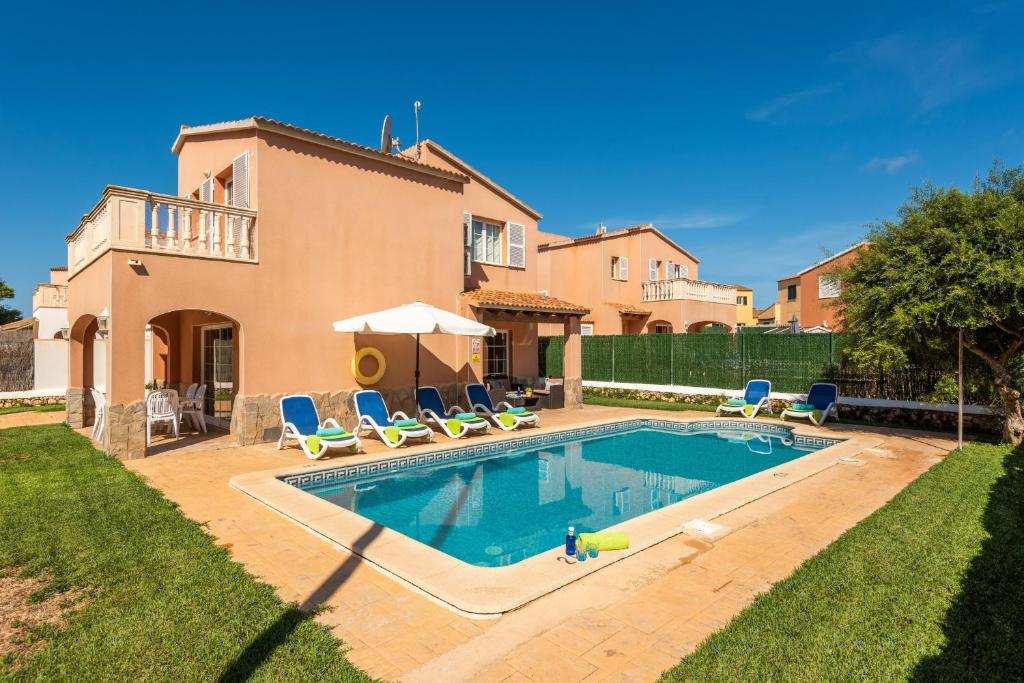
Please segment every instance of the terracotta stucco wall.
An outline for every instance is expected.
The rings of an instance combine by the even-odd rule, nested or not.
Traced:
[[[594,322],[594,334],[617,334],[633,332],[637,326],[646,330],[649,322],[655,320],[654,314],[648,320],[624,319],[615,304],[630,304],[654,312],[654,304],[642,302],[642,282],[649,280],[648,265],[652,257],[660,263],[658,279],[664,278],[664,262],[670,260],[674,263],[688,266],[691,279],[698,277],[698,264],[693,258],[652,231],[647,230],[578,242],[568,245],[551,247],[541,252],[542,289],[547,289],[551,295],[590,308],[592,312],[584,319]],[[658,306],[659,315],[665,315],[677,331],[686,319],[681,302],[672,302],[672,306]],[[611,260],[613,256],[629,258],[628,279],[624,281],[611,278]],[[694,310],[694,315],[703,314]]]
[[[857,257],[858,251],[853,251],[839,257],[802,275],[800,279],[801,300],[800,305],[800,323],[805,326],[826,325],[833,329],[839,329],[843,326],[837,312],[833,306],[837,299],[819,297],[819,278],[844,267]]]

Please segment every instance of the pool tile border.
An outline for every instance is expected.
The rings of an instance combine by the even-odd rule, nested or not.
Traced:
[[[649,418],[632,418],[599,425],[594,425],[434,451],[420,454],[390,458],[368,463],[339,466],[328,469],[284,475],[278,478],[288,485],[301,489],[348,483],[353,481],[425,467],[467,461],[482,457],[532,449],[541,446],[552,446],[565,442],[635,429],[650,428],[679,433],[704,433],[733,429],[785,437],[796,446],[821,449],[841,443],[843,439],[795,434],[793,426],[735,420],[703,420],[686,422]]]
[[[513,610],[683,532],[683,524],[694,519],[711,520],[789,486],[883,442],[879,436],[851,433],[839,439],[811,434],[795,434],[793,426],[776,423],[721,419],[667,419],[661,416],[641,415],[631,418],[606,421],[512,438],[498,438],[470,446],[455,444],[447,448],[395,457],[384,454],[342,467],[332,463],[313,463],[237,475],[230,480],[230,485],[312,533],[361,557],[368,565],[439,604],[470,618],[493,618]],[[610,527],[608,530],[628,532],[632,546],[626,551],[602,553],[599,558],[583,563],[566,563],[561,549],[548,550],[508,567],[478,567],[466,563],[286,483],[284,479],[330,471],[358,471],[386,473],[400,462],[423,464],[451,462],[457,452],[491,455],[517,449],[514,444],[529,444],[582,433],[601,433],[638,420],[672,430],[718,430],[735,427],[775,435],[791,434],[795,444],[824,447],[777,466]]]

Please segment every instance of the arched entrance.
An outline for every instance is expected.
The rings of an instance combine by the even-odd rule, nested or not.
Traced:
[[[733,326],[717,321],[706,320],[687,324],[686,331],[689,333],[730,333],[734,331]]]
[[[67,406],[67,423],[75,429],[93,425],[95,420],[95,404],[92,397],[92,389],[102,394],[106,392],[106,345],[104,337],[100,330],[100,320],[96,315],[87,314],[79,317],[69,329],[69,360]]]
[[[205,310],[185,309],[166,312],[149,319],[144,331],[147,388],[173,389],[182,398],[191,384],[197,384],[205,388],[201,407],[207,424],[224,429],[230,428],[234,398],[240,387],[240,324],[232,318],[218,312]]]
[[[670,334],[674,332],[672,324],[665,320],[653,320],[648,323],[646,329],[648,333],[655,333]]]

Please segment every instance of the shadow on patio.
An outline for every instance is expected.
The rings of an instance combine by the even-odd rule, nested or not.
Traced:
[[[920,661],[910,680],[921,682],[971,680],[1024,680],[1024,543],[1024,445],[1014,451],[1004,460],[1005,472],[992,486],[983,522],[989,537],[982,542],[981,551],[971,562],[961,582],[961,589],[945,616],[943,627],[946,641],[941,653]]]

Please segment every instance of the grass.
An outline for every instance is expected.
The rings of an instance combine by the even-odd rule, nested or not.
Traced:
[[[605,406],[676,411],[697,411],[714,412],[717,406],[711,406],[706,404],[679,402],[672,402],[657,400],[649,400],[592,395],[585,394],[583,400],[584,404],[601,405]]]
[[[0,415],[11,414],[25,412],[56,412],[65,410],[65,404],[34,405],[24,404],[0,408]]]
[[[982,681],[1024,681],[1024,449],[975,443],[941,461],[889,502],[760,598],[663,677],[663,681],[834,681],[841,680]]]
[[[250,576],[196,524],[184,517],[171,502],[64,425],[0,429],[0,567],[19,567],[28,575],[53,577],[47,592],[83,588],[89,597],[63,629],[45,633],[45,646],[15,669],[12,661],[0,662],[0,680],[248,680],[282,681],[315,680],[352,681],[369,680],[345,659],[329,630],[292,606],[283,604],[269,587]]]

